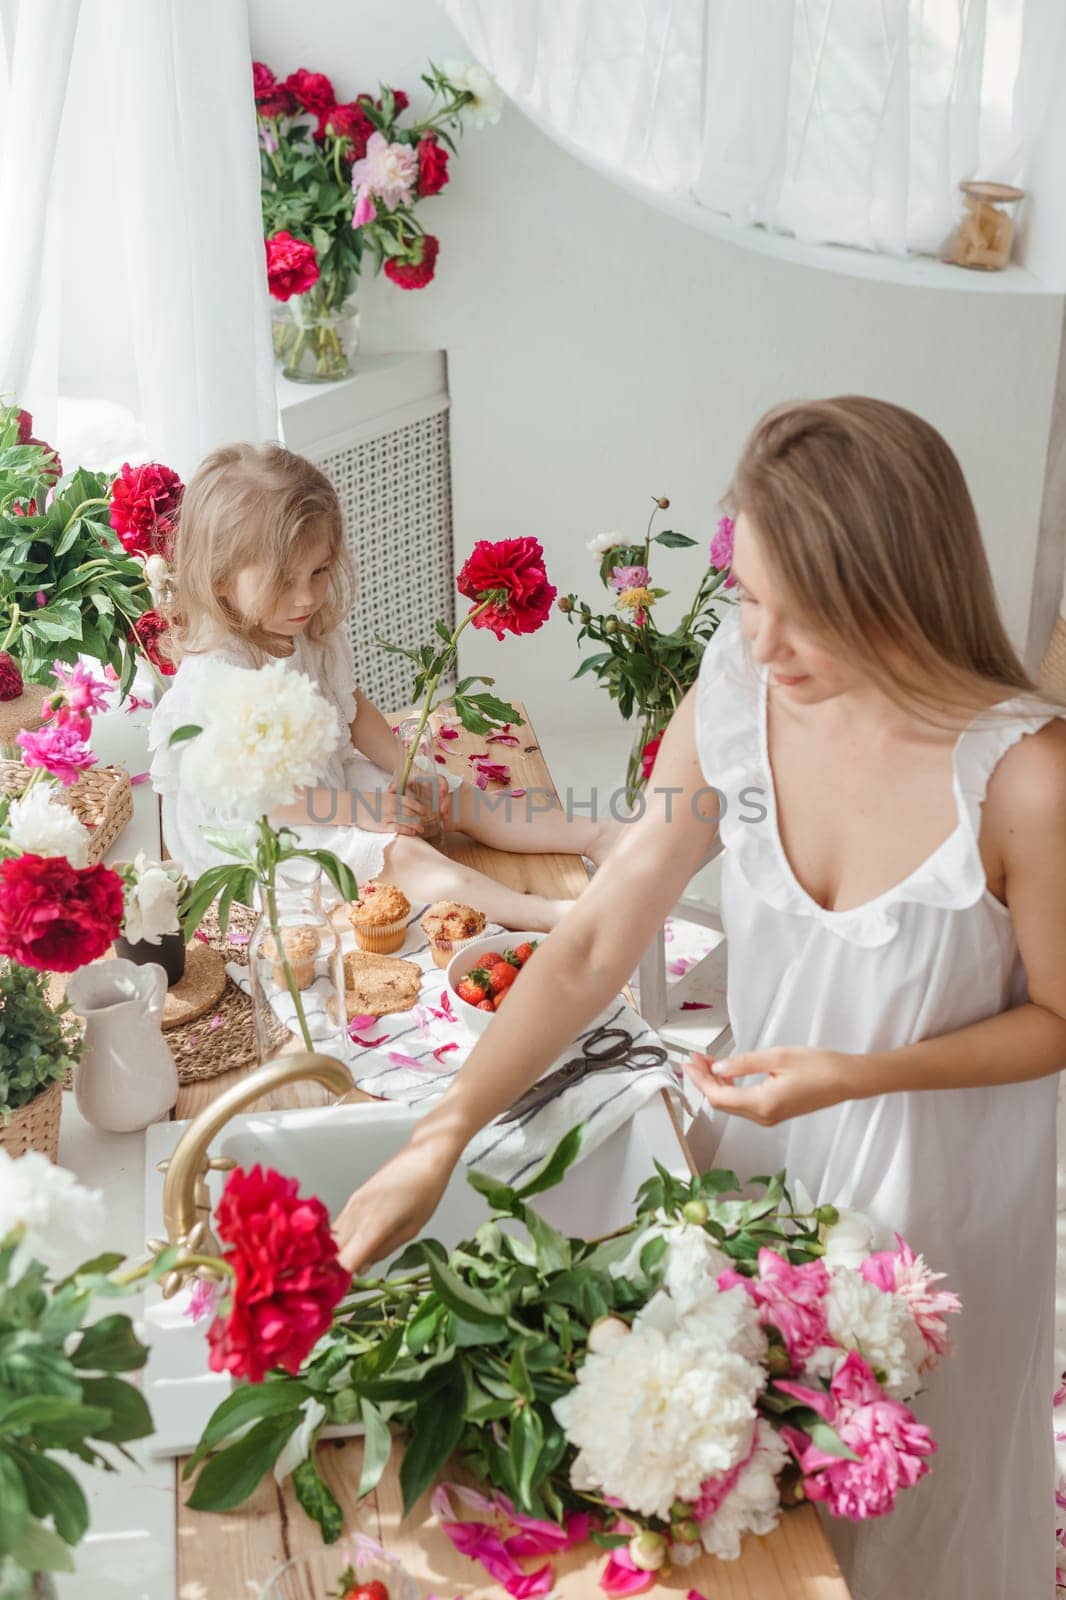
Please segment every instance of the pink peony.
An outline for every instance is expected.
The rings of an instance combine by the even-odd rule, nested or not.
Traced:
[[[710,546],[710,561],[717,571],[722,571],[732,566],[735,525],[734,519],[726,515],[720,518]],[[726,579],[724,588],[735,586],[735,579],[731,576]]]
[[[787,1348],[793,1370],[798,1370],[817,1347],[830,1341],[826,1319],[825,1300],[830,1284],[828,1271],[821,1260],[795,1267],[774,1251],[764,1247],[758,1253],[759,1278],[750,1279],[731,1269],[720,1274],[717,1281],[720,1290],[742,1286],[757,1304],[760,1324],[776,1328]]]
[[[85,742],[77,726],[49,721],[36,732],[24,731],[17,733],[15,742],[22,748],[24,765],[31,768],[43,768],[59,781],[63,787],[69,787],[77,782],[82,772],[96,764],[96,757]]]
[[[867,1363],[852,1350],[831,1381],[829,1393],[813,1391],[783,1379],[776,1387],[812,1405],[829,1422],[857,1459],[849,1461],[823,1452],[801,1430],[785,1426],[780,1431],[803,1470],[805,1494],[809,1500],[825,1501],[832,1515],[858,1521],[892,1511],[899,1490],[914,1486],[929,1470],[926,1458],[938,1448],[930,1433],[904,1404],[886,1397]]]
[[[916,1255],[903,1238],[896,1233],[898,1250],[874,1253],[861,1266],[862,1277],[886,1292],[896,1294],[905,1301],[926,1343],[927,1353],[920,1370],[927,1371],[936,1365],[939,1358],[950,1353],[952,1347],[944,1317],[959,1313],[962,1307],[959,1297],[951,1291],[937,1290],[931,1287],[946,1275],[932,1272],[921,1255]]]
[[[650,583],[650,572],[646,566],[618,566],[613,568],[609,582],[611,587],[618,592],[633,588],[647,588]]]
[[[364,226],[375,220],[377,214],[375,205],[366,189],[359,191],[353,212],[352,227],[357,228]]]
[[[394,210],[398,205],[410,203],[419,170],[417,153],[407,144],[391,143],[379,132],[375,131],[368,139],[366,155],[351,167],[351,183],[357,194],[361,191],[381,200],[388,210]]]

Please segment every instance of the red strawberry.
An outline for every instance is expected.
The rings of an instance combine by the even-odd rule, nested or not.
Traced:
[[[499,992],[495,997],[491,1007],[495,1010],[499,1010],[505,998],[506,998],[508,990],[504,989]]]
[[[493,989],[496,994],[509,989],[517,977],[519,969],[504,960],[494,967],[491,974]]]
[[[500,965],[502,963],[506,964],[507,956],[498,952],[489,952],[482,957],[484,967],[488,968]]]
[[[387,1586],[379,1580],[371,1580],[362,1582],[357,1581],[344,1591],[343,1600],[389,1600],[389,1592]]]
[[[476,1006],[485,999],[489,991],[489,986],[486,973],[481,969],[474,969],[464,977],[456,984],[456,991],[461,999],[472,1005]]]
[[[514,953],[520,966],[524,965],[537,947],[538,941],[520,943],[515,949]]]
[[[479,1002],[476,1008],[492,1012],[497,1008],[492,999],[486,998]]]

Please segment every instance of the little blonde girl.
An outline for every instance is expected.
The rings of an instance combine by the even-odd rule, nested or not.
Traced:
[[[217,449],[203,461],[183,496],[168,617],[177,671],[153,716],[150,735],[152,784],[162,797],[163,834],[168,848],[193,876],[227,858],[203,837],[203,830],[224,823],[182,779],[183,744],[169,746],[170,735],[188,721],[197,678],[209,664],[221,661],[255,669],[279,657],[312,680],[338,711],[349,735],[319,774],[318,786],[270,818],[291,826],[306,846],[330,849],[349,865],[359,882],[381,875],[399,886],[414,904],[450,898],[469,903],[505,927],[548,931],[572,902],[519,892],[449,859],[419,836],[421,809],[409,794],[399,799],[392,778],[403,750],[385,717],[356,684],[352,652],[344,625],[354,595],[354,575],[336,494],[327,477],[310,462],[276,444],[239,444]],[[442,810],[449,826],[488,846],[514,851],[565,851],[602,859],[616,824],[566,818],[559,809],[515,816],[485,807],[476,788],[449,775],[442,783]]]

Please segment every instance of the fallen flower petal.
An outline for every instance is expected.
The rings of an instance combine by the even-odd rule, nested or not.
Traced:
[[[517,747],[520,741],[516,735],[505,733],[497,733],[488,736],[487,741],[488,744],[501,744],[511,747]]]
[[[374,1025],[378,1020],[376,1016],[372,1014],[359,1014],[350,1018],[348,1024],[349,1030],[353,1030],[361,1032]]]
[[[407,1054],[397,1051],[389,1051],[389,1059],[393,1064],[407,1066],[421,1071],[422,1064],[419,1060]]]
[[[349,1029],[348,1036],[351,1042],[364,1049],[373,1049],[388,1041],[390,1035],[383,1035],[373,1039],[366,1038],[357,1033],[353,1032]]]
[[[444,1055],[459,1048],[458,1043],[454,1042],[450,1042],[434,1049],[433,1054],[434,1058],[441,1063]]]
[[[525,796],[527,791],[524,787],[510,790],[511,797],[518,798]]]
[[[213,1031],[224,1026],[224,1020],[220,1013],[216,1013],[210,1020],[208,1025],[209,1029]]]
[[[130,777],[131,786],[135,786],[143,784],[149,781],[150,773],[146,771]]]
[[[681,1010],[713,1009],[713,1003],[707,1002],[686,1001],[681,1004]]]

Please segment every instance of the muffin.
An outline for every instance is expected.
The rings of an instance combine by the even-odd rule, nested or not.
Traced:
[[[318,930],[311,925],[298,925],[281,929],[281,945],[290,967],[296,987],[301,990],[311,987],[315,977],[315,962],[320,943]],[[280,987],[287,988],[287,979],[274,938],[271,934],[263,942],[263,952],[267,959],[274,963],[272,970],[273,981]]]
[[[359,899],[348,907],[349,918],[359,948],[365,952],[387,955],[399,949],[404,943],[411,906],[407,898],[397,886],[376,880],[368,880],[362,885]]]
[[[427,936],[432,957],[437,967],[444,968],[458,949],[483,932],[486,922],[484,913],[467,905],[451,902],[437,902],[429,907],[421,919],[421,927]]]

